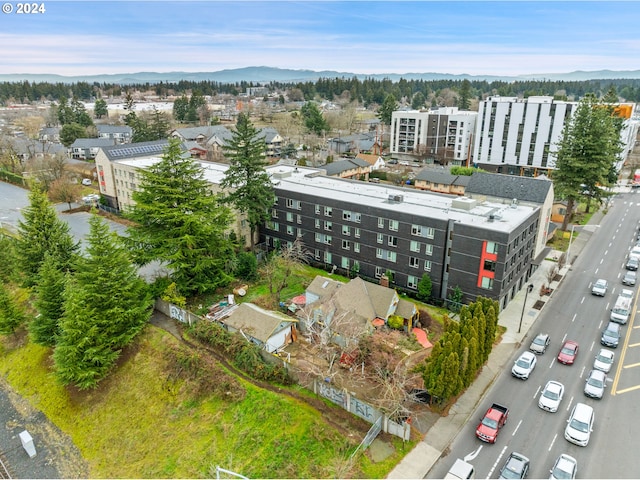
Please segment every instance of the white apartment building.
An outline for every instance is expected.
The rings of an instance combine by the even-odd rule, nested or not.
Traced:
[[[438,109],[427,111],[420,111],[414,110],[393,112],[392,116],[390,140],[390,153],[395,154],[404,154],[411,155],[431,163],[461,165],[466,166],[470,157],[473,134],[476,124],[477,112],[465,111],[459,111],[457,107],[443,107]]]
[[[525,99],[513,97],[492,96],[480,102],[472,158],[473,164],[487,171],[522,176],[535,176],[547,174],[555,168],[557,145],[561,138],[564,127],[576,110],[578,103],[554,100],[552,96],[532,96]],[[620,167],[627,154],[631,138],[635,138],[636,127],[631,120],[634,105],[622,103],[617,112],[625,118],[625,127],[621,135],[624,149],[620,156]]]

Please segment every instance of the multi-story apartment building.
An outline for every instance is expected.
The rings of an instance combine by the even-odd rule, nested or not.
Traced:
[[[423,158],[428,161],[444,164],[467,165],[470,155],[473,135],[475,128],[477,112],[460,111],[455,107],[444,107],[429,111],[397,111],[392,114],[390,141],[390,153],[395,154],[406,154]]]
[[[513,97],[504,97],[494,96],[480,102],[473,151],[473,164],[487,171],[513,175],[532,176],[547,174],[554,169],[557,149],[565,124],[570,120],[577,107],[577,102],[558,101],[548,96],[532,96],[525,99]],[[636,132],[637,126],[630,120],[633,113],[633,104],[621,104],[615,111],[626,120],[620,137],[624,146],[619,167],[628,152],[630,140],[636,137],[628,132]]]
[[[291,244],[298,238],[316,262],[334,267],[342,273],[357,273],[365,278],[375,279],[388,272],[392,272],[392,286],[409,291],[417,291],[418,282],[426,272],[433,282],[433,297],[446,298],[457,285],[462,290],[466,303],[480,296],[495,298],[504,308],[528,279],[534,258],[540,213],[540,206],[500,201],[491,202],[463,197],[448,197],[427,192],[329,177],[316,169],[280,165],[267,168],[273,180],[277,198],[270,220],[261,230],[261,238],[269,248]]]

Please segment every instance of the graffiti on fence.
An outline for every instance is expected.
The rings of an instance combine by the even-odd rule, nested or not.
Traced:
[[[344,391],[336,389],[326,383],[322,383],[318,382],[319,388],[319,394],[340,406],[346,409],[346,396]]]

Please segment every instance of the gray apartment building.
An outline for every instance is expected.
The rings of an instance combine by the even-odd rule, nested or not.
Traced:
[[[541,210],[539,206],[506,199],[492,201],[442,195],[410,189],[329,177],[316,169],[278,165],[267,169],[273,180],[277,198],[270,220],[261,230],[261,240],[270,248],[292,244],[298,237],[315,262],[335,269],[341,274],[356,273],[366,279],[376,279],[387,272],[392,272],[392,287],[414,293],[423,274],[428,274],[433,282],[433,297],[445,299],[457,285],[464,294],[464,302],[470,302],[481,296],[497,299],[503,309],[528,280],[534,258]]]

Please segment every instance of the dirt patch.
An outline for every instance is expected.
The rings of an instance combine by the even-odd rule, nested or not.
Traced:
[[[564,275],[556,274],[553,279],[553,281],[560,282],[562,280],[563,276]]]
[[[537,300],[533,307],[533,308],[537,310],[541,310],[542,308],[545,304],[545,302],[541,300]]]

